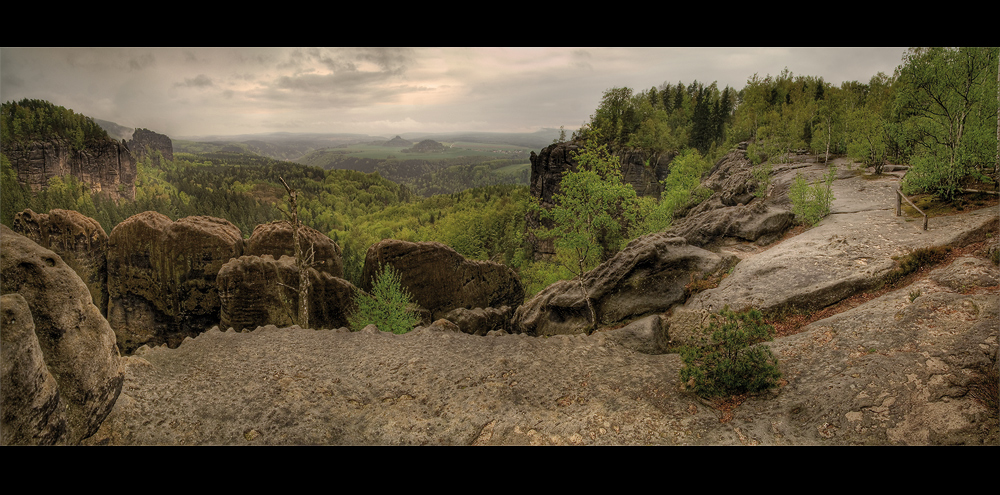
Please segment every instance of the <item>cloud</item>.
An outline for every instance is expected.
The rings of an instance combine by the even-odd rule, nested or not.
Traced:
[[[204,74],[200,74],[193,78],[185,78],[184,83],[176,83],[175,86],[180,87],[191,87],[202,88],[214,86],[213,80]]]

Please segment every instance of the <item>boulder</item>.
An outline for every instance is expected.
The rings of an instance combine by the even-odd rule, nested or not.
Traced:
[[[2,422],[0,426],[0,445],[55,445],[64,439],[67,433],[66,406],[60,399],[57,383],[47,367],[35,332],[35,328],[27,302],[19,293],[0,295],[0,368],[0,403],[2,407]]]
[[[601,332],[601,336],[616,343],[621,346],[645,354],[663,354],[667,352],[668,346],[667,332],[660,315],[650,315],[634,321],[622,327]]]
[[[116,333],[123,352],[130,353],[143,344],[177,346],[185,337],[197,335],[218,322],[220,303],[216,286],[216,277],[223,264],[243,253],[243,240],[239,229],[226,220],[203,216],[186,217],[174,222],[158,212],[145,212],[131,217],[115,227],[109,238],[108,260],[109,320]]]
[[[0,226],[0,294],[19,294],[27,306],[45,365],[56,381],[59,399],[65,406],[66,434],[60,437],[60,443],[76,444],[96,431],[113,406],[121,390],[123,378],[115,336],[111,327],[94,304],[84,282],[58,255],[4,226]],[[59,431],[58,418],[45,420],[36,415],[34,419],[22,417],[32,425],[52,433],[39,433],[38,440],[48,442]],[[10,331],[18,327],[23,334],[28,323],[27,312],[14,308],[5,315],[4,333],[8,331],[8,323],[15,319],[19,322],[10,326]],[[51,406],[50,393],[43,390],[23,392],[50,404],[42,407],[58,415],[60,406]],[[22,357],[30,362],[20,372],[36,377],[42,374],[34,358]],[[4,298],[5,312],[9,303],[19,304],[14,298]],[[11,349],[30,348],[31,344],[12,344]],[[47,380],[42,377],[40,382],[28,378],[29,383],[45,384]],[[3,352],[9,351],[5,342]]]
[[[87,286],[94,303],[106,317],[108,307],[107,278],[107,254],[108,236],[101,225],[94,219],[72,210],[53,209],[47,214],[40,214],[28,209],[14,215],[13,230],[27,237],[43,247],[54,251],[77,273]]]
[[[514,309],[508,306],[504,306],[500,308],[456,308],[446,313],[443,318],[456,324],[462,332],[470,334],[483,336],[494,330],[508,331],[510,319],[513,314]]]
[[[488,261],[468,260],[451,248],[439,242],[412,242],[388,239],[375,244],[368,250],[362,275],[362,290],[371,291],[375,277],[384,265],[390,265],[400,273],[401,283],[410,293],[417,304],[430,312],[432,322],[455,308],[498,308],[503,306],[518,307],[524,300],[524,289],[517,274],[510,268],[498,263]]]
[[[276,259],[286,256],[294,257],[293,230],[290,222],[284,221],[277,221],[272,223],[258,225],[246,243],[246,249],[244,254],[255,256],[269,255]],[[334,277],[343,278],[343,270],[342,251],[339,245],[323,233],[304,225],[300,232],[300,243],[303,253],[307,254],[311,247],[314,251],[314,265],[317,270],[328,273]]]
[[[281,327],[297,324],[299,273],[293,257],[283,256],[276,260],[270,255],[257,256],[243,256],[230,260],[220,270],[216,280],[221,304],[220,323],[221,328],[247,329],[252,330],[260,326],[273,325]],[[354,310],[354,296],[356,288],[349,282],[309,267],[308,272],[311,284],[310,293],[309,328],[340,328],[348,325],[347,317]]]
[[[516,310],[512,325],[515,331],[532,335],[547,335],[581,333],[591,328],[591,317],[584,291],[590,300],[597,318],[596,326],[607,325],[650,314],[665,312],[676,304],[684,302],[686,295],[685,286],[695,277],[713,272],[727,260],[709,251],[687,244],[684,239],[663,233],[657,233],[635,239],[616,255],[579,279],[560,281],[548,287]]]

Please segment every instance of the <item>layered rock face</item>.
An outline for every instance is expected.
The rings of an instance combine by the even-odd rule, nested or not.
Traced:
[[[80,213],[70,210],[53,209],[47,214],[39,214],[29,209],[14,215],[13,230],[29,238],[41,246],[54,251],[77,273],[87,286],[94,303],[100,310],[102,314],[106,316],[108,304],[106,257],[108,236],[97,221]]]
[[[675,221],[669,232],[685,238],[690,244],[704,247],[726,237],[767,244],[779,238],[788,229],[794,225],[794,215],[787,206],[787,190],[782,194],[771,194],[762,199],[755,197],[756,183],[752,175],[753,167],[746,155],[746,142],[719,160],[702,182],[702,186],[714,191],[710,197],[687,212],[684,217]]]
[[[276,260],[272,255],[255,256],[246,255],[230,260],[220,270],[216,281],[221,305],[220,327],[253,330],[260,326],[273,325],[285,327],[297,324],[299,274],[293,257],[283,256]],[[310,278],[309,328],[339,328],[348,326],[347,316],[353,312],[355,287],[347,281],[310,267],[307,274]]]
[[[257,225],[246,244],[245,255],[260,256],[269,255],[276,259],[286,256],[294,256],[293,231],[290,221],[279,221],[266,224]],[[314,266],[318,270],[339,278],[343,277],[343,265],[341,248],[334,241],[324,234],[304,225],[300,231],[300,245],[303,253],[308,254],[310,249],[314,250]]]
[[[137,128],[130,139],[127,144],[137,161],[142,159],[149,151],[159,151],[166,160],[173,161],[173,154],[172,141],[168,136],[151,131],[147,129]]]
[[[669,163],[674,158],[674,154],[652,154],[646,151],[638,150],[625,150],[616,153],[620,164],[624,182],[632,186],[638,195],[659,198],[664,188],[660,182],[669,176]]]
[[[37,443],[76,444],[96,431],[115,403],[124,379],[114,332],[92,301],[86,286],[77,274],[56,254],[4,226],[0,226],[0,270],[3,274],[0,285],[3,296],[3,393],[4,443]],[[40,364],[36,344],[45,363]],[[32,341],[31,328],[38,343]]]
[[[53,177],[71,175],[88,185],[93,191],[105,194],[113,198],[134,200],[135,196],[136,162],[125,143],[110,140],[94,145],[88,145],[85,149],[78,151],[72,150],[68,141],[56,139],[42,142],[35,142],[25,146],[17,143],[4,144],[4,150],[18,176],[18,181],[35,193],[47,187],[49,179]]]
[[[128,353],[144,344],[155,345],[165,343],[172,347],[178,346],[185,337],[197,335],[218,322],[220,303],[215,279],[223,265],[233,258],[243,255],[243,239],[239,229],[226,220],[202,216],[187,217],[174,222],[160,213],[146,212],[131,217],[114,228],[109,238],[108,261],[109,321],[117,334],[122,351]]]
[[[437,242],[423,242],[417,243],[388,239],[371,246],[368,250],[362,275],[362,289],[370,292],[375,279],[382,266],[390,265],[400,273],[402,285],[409,291],[418,305],[430,312],[432,321],[457,308],[499,308],[506,306],[513,308],[521,304],[524,298],[524,289],[516,273],[504,265],[487,261],[467,260],[452,248]]]
[[[691,281],[692,274],[698,276],[715,271],[725,260],[718,255],[700,248],[688,245],[683,238],[661,233],[642,237],[633,241],[608,261],[584,275],[582,279],[560,281],[548,287],[517,309],[512,325],[516,331],[531,335],[548,335],[582,333],[593,327],[587,297],[596,314],[597,325],[608,325],[645,315],[665,312],[676,304],[684,302],[686,285]]]

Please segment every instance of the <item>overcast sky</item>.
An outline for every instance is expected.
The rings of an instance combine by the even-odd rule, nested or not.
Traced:
[[[43,99],[86,115],[132,127],[144,127],[176,138],[212,134],[228,135],[279,131],[296,132],[347,132],[389,137],[407,132],[481,131],[532,132],[544,127],[574,129],[589,120],[606,89],[623,85],[639,91],[666,83],[701,81],[741,89],[751,75],[778,75],[785,67],[795,75],[821,76],[832,85],[851,80],[866,82],[879,71],[890,75],[900,63],[906,48],[719,48],[456,48],[45,48],[0,48],[0,100]]]

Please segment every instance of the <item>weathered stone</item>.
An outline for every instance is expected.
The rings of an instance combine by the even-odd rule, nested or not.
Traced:
[[[662,354],[667,352],[668,344],[667,334],[662,324],[660,315],[650,315],[628,324],[620,328],[602,331],[601,335],[608,339],[612,340],[621,346],[645,354]]]
[[[504,306],[500,308],[456,308],[446,313],[443,318],[455,323],[465,333],[476,335],[486,335],[491,331],[496,330],[509,331],[510,322],[514,309],[508,306]]]
[[[417,304],[431,312],[433,320],[456,308],[516,307],[523,302],[524,290],[517,274],[507,266],[488,261],[468,260],[451,248],[439,242],[423,242],[417,243],[388,239],[371,246],[368,250],[362,275],[362,289],[370,292],[376,276],[383,266],[390,265],[400,273],[401,285],[408,290]]]
[[[776,190],[772,187],[771,195],[766,198],[758,198],[754,195],[758,184],[752,175],[753,167],[746,155],[746,142],[742,144],[719,160],[703,180],[701,186],[714,192],[710,197],[690,209],[676,212],[678,218],[668,231],[675,235],[683,237],[692,245],[703,247],[712,245],[727,237],[767,244],[774,241],[794,224],[794,215],[790,210],[787,199],[787,187]]]
[[[54,209],[47,214],[39,214],[29,209],[14,215],[13,230],[31,239],[41,246],[54,251],[77,273],[87,286],[93,302],[106,317],[108,306],[107,279],[107,252],[108,236],[97,221],[78,212],[70,210]]]
[[[58,139],[24,144],[15,142],[3,143],[3,152],[8,158],[18,177],[18,182],[26,186],[33,192],[38,192],[46,188],[50,178],[71,175],[90,187],[92,191],[105,194],[114,199],[135,199],[136,163],[125,144],[112,140],[89,144],[84,150],[73,150],[67,140]]]
[[[117,334],[119,345],[126,354],[143,344],[177,346],[187,336],[194,336],[218,323],[220,305],[216,284],[216,277],[222,265],[243,253],[243,241],[239,229],[226,220],[201,216],[183,218],[175,222],[160,213],[146,212],[131,217],[115,227],[109,238],[108,260],[109,302],[108,319]]]
[[[293,230],[289,221],[279,221],[258,225],[247,241],[245,254],[255,256],[269,255],[278,260],[283,256],[290,256],[294,257]],[[315,250],[313,259],[317,270],[328,273],[334,277],[343,278],[343,270],[342,252],[340,246],[327,236],[307,226],[303,226],[300,232],[300,244],[304,256],[308,254],[310,249]]]
[[[111,409],[121,390],[123,375],[119,365],[119,352],[115,344],[115,333],[93,303],[87,287],[76,273],[56,254],[4,226],[0,226],[0,271],[4,275],[0,281],[0,294],[18,293],[27,304],[46,366],[57,382],[60,400],[65,404],[67,429],[64,443],[75,444],[94,433]]]
[[[173,152],[172,141],[168,136],[151,131],[147,129],[137,128],[128,142],[128,146],[135,157],[136,161],[140,161],[148,154],[154,151],[159,151],[165,160],[173,161]]]
[[[665,312],[675,304],[684,302],[686,285],[690,282],[692,274],[698,276],[714,271],[724,260],[720,256],[700,248],[688,245],[683,238],[661,233],[648,235],[632,241],[614,257],[583,276],[582,284],[597,316],[597,325],[606,325],[649,314]],[[534,335],[548,335],[583,332],[591,326],[591,317],[580,279],[558,281],[543,290],[515,312],[513,325],[516,331]]]
[[[66,406],[61,402],[56,381],[46,366],[37,337],[28,304],[19,293],[0,295],[0,365],[2,372],[0,379],[0,403],[2,407],[2,422],[0,426],[0,445],[54,445],[64,440],[67,432],[66,415]]]
[[[243,256],[230,260],[220,270],[216,281],[221,302],[220,325],[224,328],[247,329],[252,330],[265,325],[290,326],[298,322],[299,274],[293,257],[283,256],[276,261],[271,255],[259,256]],[[348,325],[347,317],[354,311],[355,287],[345,280],[333,276],[309,267],[308,271],[310,279],[309,328],[338,328]]]
[[[794,225],[794,215],[791,211],[773,206],[761,201],[756,201],[746,205],[741,205],[711,209],[688,215],[684,220],[668,230],[673,234],[683,237],[692,245],[701,246],[708,246],[724,237],[731,237],[747,241],[757,241],[763,238],[773,240]],[[709,203],[719,200],[716,198],[710,198]]]

